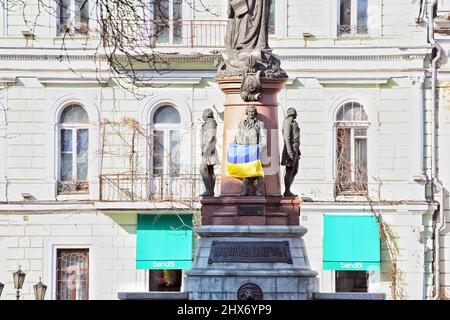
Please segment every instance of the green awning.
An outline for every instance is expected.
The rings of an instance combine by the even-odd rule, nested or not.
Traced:
[[[380,270],[380,242],[379,231],[377,221],[374,216],[356,216],[324,215],[324,229],[323,258],[324,270]]]
[[[158,215],[138,215],[137,225],[136,264],[136,269],[190,269],[192,266],[192,214],[174,214],[172,215],[164,214]]]

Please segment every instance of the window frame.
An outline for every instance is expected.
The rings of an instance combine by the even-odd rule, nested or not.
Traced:
[[[382,36],[382,23],[381,25],[382,17],[382,4],[381,0],[368,0],[367,17],[367,28],[368,32],[363,35],[354,35],[342,36],[339,34],[340,14],[340,0],[330,2],[333,4],[330,7],[331,13],[331,17],[330,34],[338,38],[343,39],[355,37],[378,37]]]
[[[77,106],[81,108],[85,111],[87,116],[89,117],[87,111],[82,105],[78,104],[68,104],[61,110],[60,117],[59,121],[57,125],[58,126],[57,133],[58,131],[57,148],[57,157],[58,161],[57,170],[57,195],[65,195],[88,194],[90,193],[89,172],[90,166],[89,155],[91,143],[90,140],[90,125],[89,121],[86,123],[61,123],[61,117],[66,109],[72,106]],[[87,166],[86,180],[81,182],[86,184],[86,189],[84,190],[64,192],[59,190],[60,184],[64,184],[61,179],[62,159],[62,130],[71,130],[72,138],[72,181],[65,181],[63,182],[75,183],[75,188],[77,188],[78,181],[77,180],[77,162],[78,156],[77,152],[78,140],[77,133],[79,129],[87,130],[88,143],[87,150]]]
[[[95,269],[94,253],[94,249],[91,242],[85,241],[81,241],[80,243],[76,244],[72,241],[65,239],[61,239],[55,243],[50,241],[45,244],[45,254],[51,259],[44,262],[44,267],[48,266],[47,273],[51,280],[51,287],[48,288],[51,294],[49,295],[48,299],[57,300],[57,296],[58,274],[57,270],[58,266],[58,250],[88,250],[88,260],[89,268],[87,280],[88,280],[88,288],[87,292],[88,300],[95,299],[95,292],[97,291],[94,285],[92,285],[94,277]]]
[[[369,282],[370,272],[368,271],[360,271],[340,270],[336,270],[334,271],[335,291],[336,293],[341,292],[361,292],[368,293],[369,291]],[[365,291],[353,290],[348,291],[342,290],[338,290],[341,288],[338,288],[338,282],[339,284],[338,278],[343,278],[345,277],[339,277],[339,275],[351,275],[351,274],[355,275],[358,273],[361,275],[365,274],[365,287]],[[354,277],[356,278],[352,278],[353,280],[358,278]],[[360,277],[361,279],[364,278],[364,277]],[[350,278],[345,278],[347,279],[349,279]]]
[[[149,292],[183,292],[184,290],[184,280],[185,270],[181,269],[166,270],[169,271],[175,271],[180,273],[180,281],[179,290],[150,290],[151,288],[150,281],[151,283],[151,273],[154,272],[162,272],[165,270],[161,269],[155,269],[151,270],[147,270],[147,277],[146,286]]]
[[[180,137],[179,148],[179,153],[181,157],[182,141],[182,132],[183,124],[181,120],[181,116],[180,112],[177,107],[176,107],[171,104],[162,104],[155,108],[155,109],[151,116],[150,122],[151,124],[151,130],[152,134],[150,152],[151,150],[151,157],[148,157],[150,172],[154,175],[172,175],[169,169],[170,169],[170,140],[171,131],[177,131]],[[154,162],[154,147],[156,135],[156,131],[163,131],[163,139],[164,147],[163,149],[164,153],[163,158],[163,173],[155,173]],[[178,113],[180,117],[180,123],[154,123],[154,116],[159,109],[164,107],[169,106],[175,109]],[[182,165],[180,160],[179,170],[179,174],[183,173],[182,172]],[[167,150],[165,146],[169,146]]]
[[[7,36],[8,34],[8,10],[9,12],[8,5],[8,0],[3,0],[2,4],[0,4],[0,36]]]
[[[335,155],[334,166],[335,167],[334,192],[335,196],[363,196],[368,195],[369,189],[369,177],[368,173],[369,165],[369,135],[370,123],[366,109],[363,104],[357,101],[351,100],[340,104],[337,110],[333,125],[335,133],[334,150]],[[356,145],[355,130],[365,130],[364,138],[366,142],[365,159],[366,157],[365,172],[365,190],[355,190],[357,191],[350,190],[340,191],[338,184],[341,179],[340,166],[338,162],[339,160],[339,152],[340,148],[338,138],[339,140],[339,130],[349,129],[350,131],[350,159],[351,181],[352,188],[358,184],[357,177],[357,170],[355,170],[356,164]],[[339,120],[337,119],[341,111],[343,112],[343,118],[345,117],[344,112],[344,108],[349,104],[351,104],[351,109],[355,108],[357,104],[364,113],[366,120],[354,120],[353,118],[350,120]],[[352,118],[354,114],[352,111]]]
[[[369,6],[372,2],[369,0],[367,0],[367,5],[366,14],[367,16],[365,25],[361,25],[362,27],[358,24],[358,4],[359,0],[350,0],[350,24],[348,25],[342,24],[341,17],[341,2],[344,0],[337,0],[337,33],[337,37],[359,37],[370,36],[369,23]],[[349,32],[342,32],[341,30],[345,25]],[[357,30],[355,33],[353,29]],[[361,28],[362,32],[359,32]]]
[[[152,24],[151,28],[152,34],[150,41],[152,46],[164,46],[179,45],[183,43],[183,26],[184,17],[188,15],[185,14],[186,8],[183,0],[166,0],[169,2],[168,13],[168,21],[160,20],[156,20],[154,16],[155,12],[155,0],[150,0],[149,2],[148,11],[146,15],[146,22]],[[161,41],[158,38],[157,29],[158,25],[160,25],[168,28],[169,37],[167,41]],[[173,14],[174,16],[174,1],[180,1],[181,16],[179,19],[175,20]],[[181,31],[181,36],[177,42],[174,35],[175,31],[175,25],[174,21],[181,21],[180,22],[177,27],[179,27]],[[156,0],[159,1],[164,1],[162,0]]]
[[[90,0],[82,0],[87,2],[83,5],[87,7],[88,13],[87,19],[89,20],[85,23],[80,22],[78,26],[75,22],[75,18],[76,14],[75,9],[75,4],[76,0],[70,0],[70,5],[68,9],[68,13],[69,17],[68,20],[68,24],[62,24],[62,2],[65,0],[59,0],[56,4],[56,18],[56,35],[59,36],[71,35],[72,36],[76,35],[79,36],[85,36],[91,33],[91,24],[92,20],[90,16],[92,1]],[[63,26],[65,26],[66,30],[62,30]],[[85,30],[82,29],[84,23]]]

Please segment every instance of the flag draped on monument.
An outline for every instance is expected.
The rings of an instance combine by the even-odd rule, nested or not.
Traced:
[[[227,149],[227,168],[228,176],[239,178],[245,178],[263,176],[264,174],[260,157],[259,146],[258,144],[230,144]]]

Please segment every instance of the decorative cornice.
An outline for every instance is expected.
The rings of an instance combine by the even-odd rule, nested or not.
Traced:
[[[38,81],[42,84],[98,84],[103,85],[107,84],[110,79],[111,78],[102,78],[88,77],[90,78],[82,77],[65,78],[51,77],[37,77]]]
[[[302,55],[281,55],[280,57],[282,61],[296,62],[299,61],[391,61],[414,60],[422,60],[427,58],[428,54],[417,54],[369,55]],[[0,54],[0,60],[5,61],[99,61],[106,62],[108,61],[107,56],[98,54],[76,55],[62,55],[16,54]],[[214,62],[217,56],[213,54],[179,54],[175,53],[169,54],[162,53],[157,56],[161,62],[171,61],[176,62]],[[119,58],[124,59],[128,58],[124,56]]]
[[[364,78],[358,77],[349,78],[337,77],[317,77],[318,82],[323,85],[332,84],[370,84],[383,85],[387,84],[390,79],[390,77],[371,78],[365,77]]]
[[[331,55],[305,56],[301,55],[297,55],[281,56],[281,61],[391,61],[414,60],[421,60],[426,58],[428,56],[425,54],[405,54],[403,55],[359,55],[351,56]]]
[[[96,55],[88,55],[90,54],[82,55],[54,55],[24,54],[26,55],[20,54],[0,54],[0,60],[7,61],[71,61],[75,60],[80,61],[96,61],[101,60],[106,61],[106,58]]]

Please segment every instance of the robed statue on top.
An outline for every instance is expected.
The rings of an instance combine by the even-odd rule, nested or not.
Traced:
[[[228,0],[228,22],[225,42],[226,48],[239,50],[242,49],[253,49],[257,48],[264,49],[268,49],[269,47],[268,41],[269,29],[270,5],[272,0]]]
[[[225,41],[225,50],[221,52],[218,73],[219,76],[243,76],[243,86],[247,86],[242,90],[247,92],[242,96],[244,101],[254,101],[259,100],[260,96],[256,92],[248,94],[248,87],[252,88],[258,85],[259,78],[263,76],[288,78],[286,73],[280,68],[280,58],[273,53],[269,46],[269,28],[270,8],[273,0],[228,0],[228,20]],[[248,75],[256,78],[247,80],[248,83],[244,83]]]

